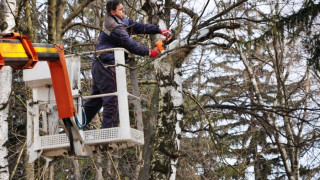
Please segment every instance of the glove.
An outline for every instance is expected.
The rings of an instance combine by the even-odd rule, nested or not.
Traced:
[[[171,31],[169,30],[161,30],[160,32],[163,36],[167,36],[169,32],[170,35],[171,33]]]
[[[152,58],[154,58],[158,56],[159,55],[159,51],[154,49],[150,49],[149,52],[149,56]]]

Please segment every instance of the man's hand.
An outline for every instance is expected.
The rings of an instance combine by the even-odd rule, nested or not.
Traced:
[[[169,30],[161,30],[160,32],[162,35],[167,37],[168,33],[171,34],[171,31]]]
[[[150,49],[149,52],[149,56],[152,58],[154,58],[158,56],[159,55],[159,51],[155,49]]]

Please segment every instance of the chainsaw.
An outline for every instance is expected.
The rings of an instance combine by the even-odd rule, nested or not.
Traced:
[[[170,33],[168,31],[166,38],[158,41],[156,43],[157,50],[160,52],[164,50],[165,48],[166,50],[167,45],[168,45],[173,41],[175,40],[175,33],[172,29]]]

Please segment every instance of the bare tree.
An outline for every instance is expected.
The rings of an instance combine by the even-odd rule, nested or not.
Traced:
[[[319,118],[317,98],[311,96],[319,93],[316,87],[319,82],[311,72],[308,63],[308,55],[303,47],[302,39],[308,31],[297,22],[306,23],[305,19],[316,19],[318,11],[317,4],[307,3],[299,4],[279,1],[268,4],[272,13],[265,14],[258,4],[246,4],[252,8],[238,9],[242,17],[234,18],[238,13],[228,14],[223,18],[237,19],[239,23],[244,25],[240,29],[234,30],[232,34],[237,40],[230,52],[215,51],[224,59],[211,64],[209,67],[219,68],[215,75],[205,81],[207,85],[202,89],[209,91],[204,96],[198,99],[198,109],[204,108],[206,113],[211,115],[210,121],[207,127],[196,129],[187,129],[187,132],[194,132],[209,131],[213,136],[214,150],[217,150],[217,155],[222,154],[221,162],[215,161],[220,167],[208,169],[208,164],[197,161],[203,177],[208,177],[208,172],[217,175],[222,171],[229,171],[222,177],[244,178],[248,176],[254,176],[261,179],[286,177],[290,179],[310,178],[318,176],[315,172],[319,169],[317,157],[319,148],[310,143],[319,141],[318,130]],[[222,157],[233,159],[235,162],[222,164],[222,162],[229,162]],[[214,128],[210,129],[210,123],[216,124]],[[298,7],[301,9],[294,11],[287,11]],[[306,164],[307,159],[311,161]]]
[[[175,14],[184,13],[187,17],[192,27],[187,36],[181,38],[169,45],[168,52],[163,54],[155,63],[155,66],[157,81],[160,91],[159,113],[156,126],[154,147],[153,150],[151,166],[151,179],[176,179],[177,165],[178,160],[181,155],[180,149],[181,129],[183,122],[183,114],[184,110],[183,105],[182,79],[181,78],[182,73],[181,69],[181,65],[199,43],[211,40],[218,37],[224,39],[226,44],[215,43],[217,45],[227,47],[235,41],[225,34],[216,32],[219,30],[226,29],[234,29],[240,26],[233,24],[222,22],[215,22],[219,17],[244,3],[246,1],[240,1],[235,4],[233,4],[223,12],[211,17],[206,20],[202,20],[204,12],[208,6],[209,1],[206,2],[199,14],[192,9],[187,8],[183,3],[177,4],[173,1],[165,1],[165,5],[160,1],[146,1],[143,5],[149,17],[149,22],[158,24],[162,28],[169,28],[170,23],[171,11],[162,9],[165,8],[171,8],[175,10]]]

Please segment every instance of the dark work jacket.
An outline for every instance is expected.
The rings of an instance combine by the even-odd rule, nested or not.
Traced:
[[[156,25],[150,24],[144,24],[130,20],[125,18],[121,20],[113,15],[107,14],[104,20],[104,26],[103,30],[100,34],[96,48],[98,50],[120,47],[127,49],[130,52],[134,54],[144,56],[149,55],[149,49],[146,47],[135,42],[130,36],[130,34],[159,34],[161,30]],[[114,52],[109,52],[107,53],[102,53],[99,57],[102,62],[106,64],[114,64]]]

